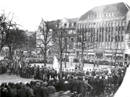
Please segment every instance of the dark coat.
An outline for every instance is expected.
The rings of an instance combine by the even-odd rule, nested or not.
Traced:
[[[43,93],[42,88],[38,87],[37,87],[35,88],[34,89],[34,93],[35,97],[42,97],[43,95]]]
[[[44,97],[48,97],[47,91],[47,87],[43,86],[41,87],[42,91],[43,94],[41,95]]]
[[[47,92],[50,96],[50,94],[54,94],[56,91],[55,87],[53,86],[48,86],[47,88]]]
[[[27,88],[23,88],[19,90],[18,95],[20,97],[28,97],[29,96],[29,92]]]

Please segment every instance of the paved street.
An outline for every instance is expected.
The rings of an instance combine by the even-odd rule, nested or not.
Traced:
[[[18,76],[14,75],[2,74],[0,76],[0,84],[4,82],[12,82],[17,83],[19,81],[26,82],[30,82],[31,80],[35,80],[33,79],[28,79],[22,78]],[[85,64],[84,70],[88,69],[92,69],[93,67],[93,65],[91,64]],[[67,69],[74,69],[75,62],[73,65],[69,65],[67,62]],[[104,65],[100,65],[99,68],[108,68],[111,66]],[[42,63],[37,63],[39,64],[35,64],[41,66],[45,64]],[[53,64],[48,64],[46,65],[51,67],[52,65]],[[64,67],[64,66],[63,65],[63,67]]]
[[[20,77],[15,75],[1,74],[0,75],[0,84],[4,82],[8,82],[6,83],[11,82],[16,83],[20,81],[24,83],[26,82],[35,81],[37,80],[31,79],[22,78]]]
[[[91,69],[93,68],[93,64],[83,64],[86,65],[84,66],[84,70]],[[74,69],[75,65],[76,65],[76,63],[71,64],[67,62],[67,69]],[[99,67],[98,68],[109,68],[110,66],[107,65],[99,65]],[[44,65],[44,63],[36,63],[36,65],[39,65],[40,67]],[[47,64],[47,67],[52,67],[53,66],[53,64]],[[63,68],[65,68],[65,66],[63,62]],[[35,63],[32,64],[33,66]],[[78,63],[77,63],[78,64]]]

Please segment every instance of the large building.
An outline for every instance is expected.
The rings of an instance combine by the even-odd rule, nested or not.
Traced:
[[[72,60],[75,55],[75,51],[76,37],[76,25],[78,18],[74,18],[66,19],[68,18],[64,18],[60,20],[57,27],[58,27],[56,32],[57,32],[54,36],[54,45],[55,43],[54,48],[54,52],[58,54],[59,52],[59,48],[61,47],[59,47],[61,43],[60,44],[55,41],[57,40],[58,42],[59,38],[63,37],[61,38],[63,39],[62,43],[62,46],[66,46],[65,47],[63,50],[63,59],[67,57],[68,60],[69,58],[69,61]],[[62,33],[62,37],[61,34],[60,33]]]
[[[130,33],[130,26],[129,24],[130,16],[128,13],[130,9],[130,7],[126,4],[122,2],[121,3],[117,3],[113,4],[98,6],[93,8],[81,16],[77,22],[77,27],[76,25],[77,33],[77,40],[76,50],[77,56],[80,56],[81,54],[81,46],[82,48],[81,42],[83,42],[84,50],[84,57],[86,60],[97,61],[105,60],[110,61],[115,61],[115,59],[118,61],[124,61],[128,51],[126,53],[126,45],[129,43],[126,43],[126,39],[127,41]],[[83,40],[83,41],[80,40],[84,39]]]

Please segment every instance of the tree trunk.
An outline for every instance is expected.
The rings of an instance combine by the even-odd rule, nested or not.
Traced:
[[[9,57],[8,55],[9,59],[12,59],[12,50],[11,45],[8,45],[9,49]]]
[[[82,47],[82,53],[81,57],[82,63],[81,65],[83,66],[81,66],[83,69],[84,65],[84,32],[82,30],[82,37],[81,41]]]
[[[62,77],[62,51],[61,49],[60,56],[60,71],[59,69],[60,76],[60,80]]]
[[[46,56],[47,50],[46,52],[46,48],[45,46],[44,55],[44,65],[46,68],[46,62],[47,60]]]
[[[67,55],[67,48],[66,37],[65,40],[66,52],[65,50],[66,54],[65,52],[65,69],[67,66],[66,67]]]
[[[84,48],[82,46],[82,54],[81,59],[82,57],[81,61],[82,59],[82,66],[81,66],[83,69],[84,65]]]

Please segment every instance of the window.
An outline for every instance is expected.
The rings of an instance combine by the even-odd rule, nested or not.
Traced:
[[[89,14],[88,16],[88,20],[90,18]]]
[[[88,32],[90,32],[90,28],[88,28]]]
[[[124,26],[122,26],[122,31],[124,31]]]
[[[102,27],[100,27],[100,32],[102,32]]]
[[[113,32],[113,27],[111,27],[111,32]]]
[[[104,27],[102,27],[102,32],[104,32]]]
[[[121,26],[119,26],[119,31],[121,31]]]
[[[71,23],[69,23],[69,27],[71,27]]]
[[[108,42],[110,42],[110,34],[109,32]]]
[[[104,14],[101,14],[101,17],[104,17]]]
[[[95,15],[93,15],[93,18],[95,18]]]
[[[76,26],[76,22],[74,22],[74,28]]]
[[[101,18],[101,14],[99,14],[99,18]]]
[[[112,16],[114,16],[114,12],[112,12]]]
[[[105,40],[107,43],[107,32],[105,32]]]
[[[106,13],[106,17],[108,17],[108,13]]]
[[[123,42],[123,38],[124,38],[122,34],[121,38],[121,42]]]
[[[102,32],[102,42],[104,42],[104,32]]]
[[[99,18],[99,14],[97,14],[97,18]]]
[[[116,25],[116,31],[118,31],[118,27]]]
[[[93,32],[95,32],[95,28],[93,28]]]
[[[72,22],[71,25],[71,27],[74,27],[74,22]]]
[[[109,17],[111,17],[111,13],[109,13]]]

